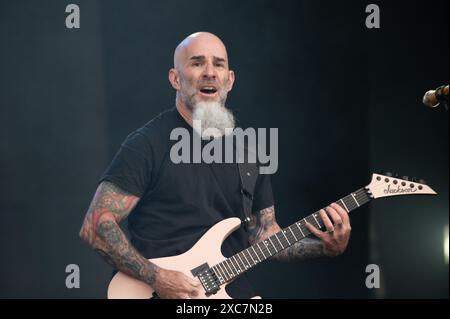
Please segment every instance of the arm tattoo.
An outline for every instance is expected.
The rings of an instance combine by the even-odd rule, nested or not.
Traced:
[[[270,233],[276,233],[277,231],[276,227],[275,214],[274,206],[272,206],[261,210],[257,213],[252,215],[252,219],[251,220],[248,228],[249,234],[249,240],[252,244],[260,241],[266,238],[271,235],[265,236]]]
[[[96,227],[98,226],[100,218],[107,215],[117,221],[117,224],[127,216],[138,202],[139,198],[121,189],[115,185],[109,182],[102,182],[98,187],[87,213],[80,233],[81,237],[87,241],[92,245],[95,241],[96,237]]]
[[[301,260],[311,259],[325,256],[323,249],[323,245],[320,240],[308,238],[304,238],[290,247],[280,252],[275,258],[282,261]]]
[[[252,244],[261,241],[274,234],[282,230],[277,223],[275,217],[275,210],[273,205],[254,214],[248,228],[249,236],[249,242]],[[324,256],[322,241],[310,238],[306,238],[301,240],[273,257],[274,259],[286,261],[291,260],[302,260],[320,257]]]
[[[134,247],[130,243],[116,222],[107,220],[102,222],[98,225],[97,232],[101,244],[96,246],[95,249],[106,261],[114,267],[127,274],[136,278],[143,280],[150,285],[153,285],[155,281],[155,277],[158,271],[158,267],[150,262],[138,253]]]
[[[115,185],[109,182],[102,182],[99,186],[86,215],[83,225],[80,231],[80,237],[90,244],[109,264],[121,271],[129,275],[144,281],[151,285],[154,283],[156,275],[158,271],[158,267],[139,254],[129,241],[118,225],[119,222],[128,216],[139,200],[139,198],[121,189]]]

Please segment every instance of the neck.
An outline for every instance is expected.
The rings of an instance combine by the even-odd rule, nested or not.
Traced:
[[[319,215],[319,211],[312,214],[269,237],[262,241],[258,242],[236,254],[213,266],[212,267],[221,284],[232,280],[261,262],[289,247],[311,234],[305,225],[306,221],[320,229],[324,229],[324,224]],[[367,193],[364,187],[338,200],[336,203],[349,212],[372,200]]]
[[[188,124],[192,127],[193,125],[192,115],[192,111],[189,108],[184,102],[180,100],[178,96],[177,95],[176,102],[176,106],[177,110],[179,113]]]

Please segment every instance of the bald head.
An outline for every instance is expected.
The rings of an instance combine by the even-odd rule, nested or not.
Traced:
[[[198,32],[190,35],[181,42],[176,48],[174,54],[174,68],[177,69],[186,61],[192,56],[197,56],[197,53],[201,53],[202,50],[209,50],[221,58],[225,59],[228,65],[228,58],[226,49],[224,44],[219,37],[211,33],[207,32]]]
[[[172,86],[177,92],[176,105],[182,105],[191,110],[200,102],[218,102],[223,106],[227,97],[228,92],[232,89],[235,77],[233,71],[229,69],[227,52],[224,44],[216,35],[206,32],[198,32],[189,36],[178,45],[174,53],[174,67],[169,70],[169,80]]]

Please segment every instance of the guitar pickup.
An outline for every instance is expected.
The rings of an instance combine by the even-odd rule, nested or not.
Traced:
[[[192,275],[199,278],[199,279],[202,284],[202,285],[206,292],[206,295],[209,295],[217,293],[220,290],[219,281],[217,277],[207,263],[205,263],[191,270]]]

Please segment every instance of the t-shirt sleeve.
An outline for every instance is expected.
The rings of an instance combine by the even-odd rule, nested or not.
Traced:
[[[255,187],[253,205],[252,212],[256,212],[266,208],[274,205],[274,200],[273,196],[271,183],[271,179],[269,174],[259,174]]]
[[[142,197],[151,181],[152,165],[152,148],[147,138],[142,133],[134,132],[129,135],[121,145],[118,151],[115,155],[111,163],[102,176],[99,181],[99,183],[106,181],[113,183],[122,189],[138,197]]]

